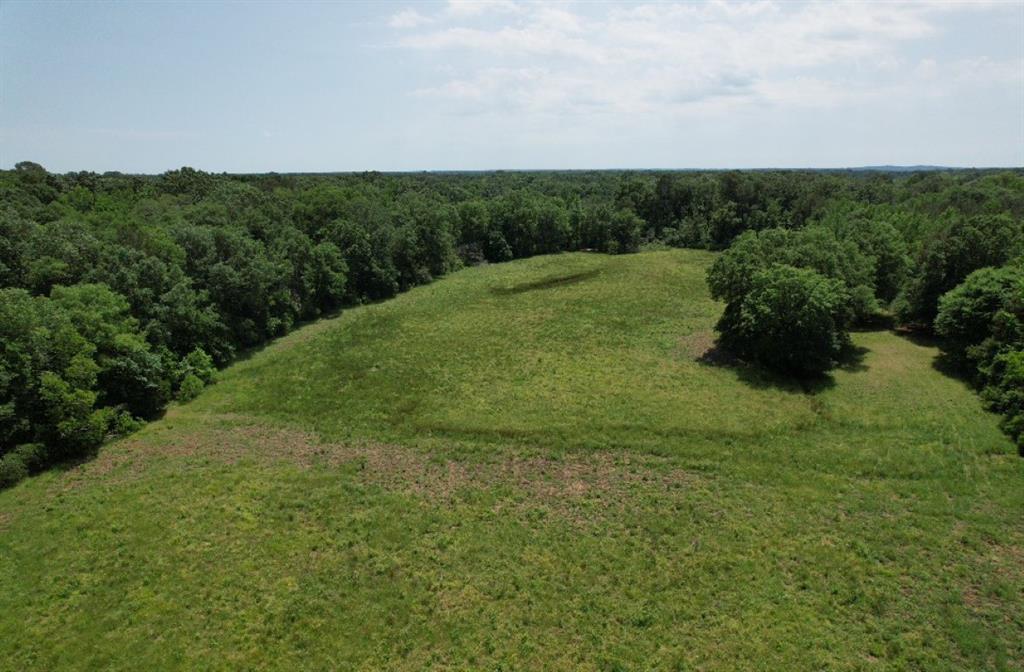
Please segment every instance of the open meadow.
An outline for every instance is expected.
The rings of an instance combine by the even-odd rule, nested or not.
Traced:
[[[200,396],[76,466],[44,472],[0,493],[0,669],[91,669],[417,669],[686,670],[779,669],[882,670],[1024,670],[1024,463],[968,386],[934,368],[937,350],[882,330],[853,334],[859,357],[815,382],[798,384],[729,362],[711,349],[721,304],[710,300],[704,279],[713,253],[677,250],[618,256],[572,253],[466,269],[433,284],[305,326],[226,369]]]

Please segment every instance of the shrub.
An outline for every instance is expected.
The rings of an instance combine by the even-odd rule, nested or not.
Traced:
[[[45,446],[39,444],[22,444],[0,458],[0,488],[9,487],[27,476],[40,470],[46,465],[47,457]]]
[[[216,368],[212,358],[208,355],[200,348],[196,348],[182,359],[179,369],[179,378],[183,379],[191,374],[198,378],[204,384],[208,384],[212,382],[216,373]]]
[[[18,453],[12,452],[0,457],[0,488],[10,487],[28,475],[28,470]]]
[[[29,473],[34,473],[42,469],[46,466],[48,457],[48,451],[44,445],[36,443],[18,445],[11,454],[19,456]]]
[[[204,387],[203,381],[194,374],[189,373],[182,382],[177,395],[178,400],[184,402],[192,400],[199,395]]]
[[[145,422],[134,417],[128,411],[123,411],[116,414],[111,422],[109,430],[110,434],[117,436],[124,436],[139,430]]]

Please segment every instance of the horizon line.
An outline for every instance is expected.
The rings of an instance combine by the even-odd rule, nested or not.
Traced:
[[[764,166],[711,168],[707,167],[637,168],[616,167],[598,168],[464,168],[384,170],[375,168],[339,170],[308,170],[220,171],[198,168],[186,164],[159,172],[144,172],[113,170],[100,171],[88,169],[53,171],[34,161],[25,161],[39,164],[50,174],[63,175],[78,173],[95,173],[101,175],[116,174],[130,176],[155,177],[177,170],[188,168],[213,175],[234,175],[243,176],[266,175],[355,175],[371,173],[403,175],[414,174],[519,173],[616,172],[711,172],[748,171],[766,172],[770,171],[789,172],[812,171],[816,172],[837,171],[904,172],[981,171],[1001,170],[1018,171],[1024,170],[1024,165],[961,166],[934,164],[874,164],[832,167],[816,167],[812,166],[790,167]],[[20,161],[8,168],[0,168],[0,171],[13,171]]]

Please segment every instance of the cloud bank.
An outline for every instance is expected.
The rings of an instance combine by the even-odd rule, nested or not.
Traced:
[[[460,1],[433,7],[427,14],[407,7],[389,19],[399,33],[393,45],[410,53],[444,58],[436,81],[409,93],[444,105],[453,113],[550,116],[564,119],[576,116],[680,117],[725,114],[769,108],[831,110],[861,105],[896,106],[906,102],[965,95],[980,88],[999,87],[1024,90],[1024,63],[1020,57],[934,56],[919,53],[921,44],[941,37],[960,17],[1007,10],[1006,3],[879,3],[857,2],[811,3],[749,2],[667,3],[632,5]]]

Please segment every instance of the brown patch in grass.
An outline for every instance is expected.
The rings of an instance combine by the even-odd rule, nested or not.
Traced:
[[[1001,581],[1012,587],[1011,590],[1020,590],[1024,585],[1024,547],[1013,543],[1000,543],[990,542],[986,545],[987,551],[981,564],[972,576],[996,577]],[[973,612],[999,615],[1008,618],[1007,606],[1002,596],[991,591],[986,592],[980,584],[972,581],[961,590],[962,603]]]
[[[286,460],[302,467],[344,468],[355,471],[362,481],[388,490],[414,495],[433,502],[455,504],[474,493],[491,493],[498,509],[531,509],[542,507],[582,523],[599,511],[622,510],[644,501],[657,503],[656,495],[694,484],[698,477],[668,464],[664,458],[607,451],[597,451],[562,457],[527,456],[504,450],[483,458],[441,459],[423,450],[373,442],[347,444],[322,442],[313,434],[296,430],[245,422],[233,427],[209,427],[187,432],[170,430],[166,436],[131,437],[105,447],[95,459],[71,470],[61,481],[61,489],[69,489],[100,479],[113,483],[138,478],[153,458],[206,459],[232,465],[242,460],[271,461]]]
[[[703,330],[686,335],[678,340],[678,350],[684,356],[691,359],[699,360],[705,357],[708,353],[713,351],[715,347],[715,338],[714,333],[710,330]]]
[[[993,553],[997,574],[1019,585],[1024,585],[1024,546],[1013,543],[993,544]]]
[[[983,599],[977,586],[972,584],[966,587],[962,592],[962,601],[964,605],[973,611],[980,611],[986,606],[986,601]]]

